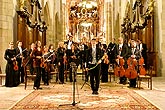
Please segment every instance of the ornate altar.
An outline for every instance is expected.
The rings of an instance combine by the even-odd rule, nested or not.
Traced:
[[[86,0],[79,2],[80,3],[75,2],[70,6],[69,11],[69,32],[74,36],[76,41],[81,41],[82,38],[85,37],[88,39],[92,39],[92,38],[97,36],[100,30],[100,21],[101,19],[99,18],[100,14],[100,9],[99,5],[101,5],[97,2],[92,1],[88,0]]]

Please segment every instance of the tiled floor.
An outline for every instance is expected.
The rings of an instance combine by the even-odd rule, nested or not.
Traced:
[[[0,110],[7,110],[11,108],[9,107],[11,107],[16,103],[33,91],[32,87],[33,83],[32,83],[27,87],[26,91],[24,88],[24,84],[19,85],[18,87],[8,88],[7,88],[3,86],[0,87]],[[165,110],[164,102],[165,96],[165,78],[161,77],[154,77],[153,80],[153,90],[149,90],[148,88],[142,89],[138,90],[140,89],[135,89],[136,92],[142,96],[155,105],[159,108],[163,110]],[[147,86],[146,83],[143,83],[144,88],[145,87]],[[53,84],[50,84],[50,86],[53,86]],[[115,83],[117,82],[112,82]],[[87,86],[86,84],[85,86]],[[126,87],[125,85],[124,87]]]

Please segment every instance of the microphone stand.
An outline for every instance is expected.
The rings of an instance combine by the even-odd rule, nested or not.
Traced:
[[[60,106],[72,105],[72,106],[75,106],[77,103],[75,102],[75,82],[76,82],[76,71],[77,71],[77,67],[76,64],[73,62],[70,63],[70,65],[72,69],[72,74],[73,74],[73,77],[74,79],[73,79],[73,99],[71,104],[63,104],[63,105],[59,105]],[[79,103],[79,102],[78,103]]]

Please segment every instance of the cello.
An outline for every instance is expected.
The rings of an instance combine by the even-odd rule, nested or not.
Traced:
[[[140,75],[145,75],[146,73],[146,71],[143,65],[144,65],[144,58],[142,56],[139,60],[139,69]]]
[[[128,68],[126,69],[125,76],[130,79],[135,79],[138,75],[136,70],[135,67],[137,64],[137,60],[135,58],[129,57],[131,58],[128,58],[127,62]]]
[[[124,66],[124,59],[120,57],[121,58],[116,59],[117,65],[114,70],[114,74],[119,77],[123,77],[125,74],[125,70],[123,66]]]

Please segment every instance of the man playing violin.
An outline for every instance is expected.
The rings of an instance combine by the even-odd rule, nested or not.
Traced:
[[[23,60],[25,58],[25,55],[26,55],[25,51],[24,51],[25,49],[22,47],[22,42],[21,41],[17,41],[17,44],[18,46],[16,47],[16,53],[19,56],[17,57],[17,62],[18,62],[18,72],[19,72],[19,75],[21,75],[21,83],[23,83],[24,82],[24,69],[22,64],[23,64]],[[20,77],[20,76],[19,77]],[[19,79],[20,79],[20,78]]]

